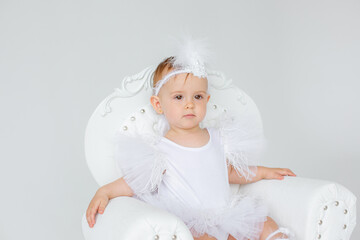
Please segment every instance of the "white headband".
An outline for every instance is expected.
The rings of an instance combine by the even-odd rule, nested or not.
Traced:
[[[178,74],[185,73],[191,73],[195,76],[202,78],[207,77],[207,74],[205,64],[205,59],[209,56],[209,52],[205,47],[204,41],[200,40],[194,40],[189,38],[184,40],[178,44],[178,53],[174,57],[173,65],[175,68],[175,70],[169,73],[160,80],[153,89],[154,95],[157,96],[162,86],[174,76]]]

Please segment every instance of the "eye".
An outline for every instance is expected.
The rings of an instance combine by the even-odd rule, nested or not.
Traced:
[[[182,99],[182,95],[177,95],[176,94],[175,99],[180,100]]]
[[[198,100],[202,99],[204,97],[201,95],[195,95],[195,97],[194,98]]]

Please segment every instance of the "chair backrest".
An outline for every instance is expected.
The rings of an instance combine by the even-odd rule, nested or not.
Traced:
[[[157,115],[150,105],[150,97],[152,94],[152,76],[154,71],[154,67],[149,67],[139,73],[129,77],[125,77],[121,83],[120,87],[116,89],[100,103],[90,118],[86,129],[85,138],[85,154],[88,166],[97,183],[101,186],[115,180],[121,176],[116,170],[113,154],[114,150],[113,142],[113,138],[116,131],[121,129],[126,130],[130,126],[135,126],[139,118],[151,115],[151,120],[147,123],[155,126],[157,119]],[[261,118],[258,110],[255,104],[250,97],[232,83],[232,79],[227,79],[223,73],[215,71],[209,71],[208,75],[210,99],[207,108],[207,114],[203,122],[203,126],[211,126],[213,118],[228,110],[241,117],[251,118],[253,122],[262,128]],[[147,130],[153,128],[143,128]]]

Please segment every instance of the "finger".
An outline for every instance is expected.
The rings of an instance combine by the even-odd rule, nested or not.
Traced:
[[[280,174],[279,173],[276,177],[276,179],[281,180],[285,179],[284,178],[284,176]]]
[[[280,169],[277,171],[276,172],[277,175],[286,176],[287,175],[287,171],[283,169]]]
[[[289,169],[283,169],[286,175],[291,176],[297,176]]]
[[[91,219],[92,217],[92,224],[93,226],[96,222],[96,215],[98,207],[98,205],[95,207],[94,208],[92,212]]]
[[[91,223],[90,216],[88,214],[86,217],[89,227],[91,227]]]
[[[293,176],[294,174],[288,169],[283,169],[279,172],[283,175],[286,176]]]
[[[297,175],[289,169],[288,168],[288,172],[291,173],[288,175],[295,176]]]
[[[91,214],[92,205],[90,205],[87,210],[86,215],[86,217],[89,227],[91,227],[91,216],[90,218]]]
[[[93,225],[93,206],[90,210],[89,215],[89,224],[91,228]]]
[[[103,214],[105,210],[106,204],[106,202],[102,201],[101,200],[100,205],[98,211],[100,214]]]
[[[99,202],[97,202],[94,206],[91,211],[91,222],[93,226],[95,223],[95,217],[99,206]]]
[[[268,178],[269,179],[276,179],[280,180],[284,177],[278,172],[275,172],[271,174]]]

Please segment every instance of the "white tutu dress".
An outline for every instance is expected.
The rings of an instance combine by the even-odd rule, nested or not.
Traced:
[[[125,180],[132,189],[136,198],[142,200],[174,214],[183,220],[195,237],[199,237],[205,233],[219,240],[227,240],[229,233],[238,240],[259,239],[268,212],[266,207],[261,200],[238,194],[231,194],[228,178],[227,166],[231,164],[238,173],[248,179],[255,175],[256,169],[251,162],[261,150],[263,140],[261,131],[254,130],[230,117],[222,116],[217,123],[218,127],[207,127],[210,137],[209,142],[204,146],[197,148],[184,147],[160,135],[142,134],[136,131],[130,134],[120,131],[116,138],[116,150],[115,154],[117,166],[122,173]]]

